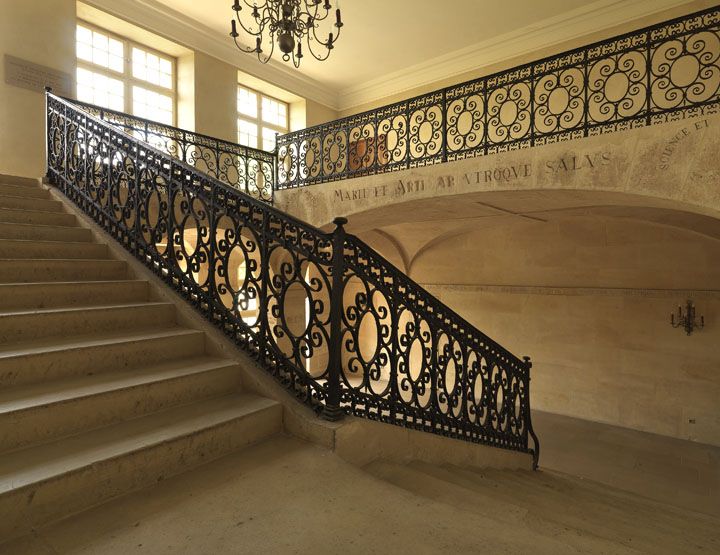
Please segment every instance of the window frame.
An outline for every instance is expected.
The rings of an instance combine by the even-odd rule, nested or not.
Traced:
[[[263,150],[262,128],[267,128],[272,130],[279,134],[285,134],[289,132],[290,112],[290,107],[289,103],[240,83],[237,83],[236,99],[240,89],[244,89],[255,94],[257,102],[256,111],[257,115],[255,118],[243,113],[238,109],[236,100],[236,109],[237,120],[242,120],[247,123],[255,125],[257,133],[257,145],[245,145],[259,150]],[[267,122],[262,119],[262,102],[263,98],[279,103],[285,106],[286,110],[285,119],[285,125],[283,126]],[[238,125],[237,134],[238,144],[240,141],[240,130]]]
[[[137,86],[156,93],[172,97],[172,121],[167,125],[176,126],[177,122],[177,61],[175,57],[143,44],[132,40],[81,19],[77,19],[75,27],[77,33],[77,27],[81,26],[105,35],[123,44],[123,71],[121,72],[81,59],[77,55],[77,34],[75,40],[75,49],[76,69],[81,68],[123,82],[123,111],[128,114],[133,115],[133,87]],[[134,77],[132,69],[132,47],[136,47],[148,53],[153,54],[171,63],[171,89]],[[77,79],[75,85],[75,98],[78,98]]]

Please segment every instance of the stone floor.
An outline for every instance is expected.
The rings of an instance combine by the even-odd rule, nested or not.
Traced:
[[[471,553],[506,554],[619,553],[720,553],[720,519],[677,509],[587,481],[553,472],[473,471],[469,469],[374,463],[361,470],[327,451],[292,438],[280,436],[142,491],[116,500],[0,547],[2,555],[111,554],[227,554],[288,553],[351,554],[382,553],[402,554]]]
[[[693,442],[534,410],[533,425],[541,441],[541,467],[550,469],[595,481],[680,507],[713,515],[720,516],[720,447]]]

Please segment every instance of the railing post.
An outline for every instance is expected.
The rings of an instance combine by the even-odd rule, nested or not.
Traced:
[[[532,450],[533,460],[533,471],[538,468],[540,449],[540,444],[538,438],[533,429],[531,419],[530,396],[530,382],[531,380],[530,371],[532,367],[532,363],[529,356],[524,356],[523,360],[525,363],[527,375],[525,407],[526,427],[527,432],[532,438],[534,446]]]
[[[270,267],[269,258],[271,237],[269,231],[269,211],[263,209],[262,214],[263,219],[262,223],[260,253],[261,258],[260,263],[261,267],[260,280],[260,298],[258,303],[260,326],[259,324],[258,347],[258,360],[263,367],[267,362],[267,355],[268,341],[270,334],[268,319],[268,285],[270,278]]]
[[[441,114],[442,112],[442,137],[441,141],[442,155],[442,162],[447,162],[447,152],[448,140],[447,136],[448,130],[448,121],[447,88],[442,90]]]
[[[51,176],[50,167],[50,154],[51,150],[50,137],[50,100],[49,96],[52,92],[52,88],[46,85],[45,90],[45,140],[46,162],[46,178],[49,180]]]
[[[325,420],[336,421],[342,418],[342,411],[340,406],[341,392],[340,375],[342,371],[342,321],[344,278],[344,252],[345,232],[344,225],[349,221],[343,217],[336,217],[333,222],[336,226],[332,236],[332,288],[330,300],[330,332],[327,374],[327,396],[322,415]]]

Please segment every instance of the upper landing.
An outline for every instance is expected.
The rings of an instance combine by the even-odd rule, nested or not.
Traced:
[[[466,195],[504,191],[537,191],[560,190],[593,193],[593,206],[620,202],[626,204],[666,208],[717,216],[720,209],[718,187],[718,108],[720,104],[720,7],[713,8],[380,108],[279,137],[275,199],[279,207],[321,226],[342,214],[358,225],[361,213],[380,208],[390,210],[386,217],[399,217],[394,205],[455,195],[462,202],[445,208],[439,203],[434,209],[462,215],[464,203],[493,203],[493,197],[471,198]],[[513,207],[498,207],[513,212]]]
[[[275,203],[279,208],[318,226],[328,225],[335,216],[351,216],[351,227],[358,231],[417,219],[462,218],[470,215],[470,209],[502,210],[512,213],[526,213],[542,209],[608,206],[652,207],[720,218],[720,114],[709,114],[651,126],[433,165],[348,179],[319,185],[275,191]]]

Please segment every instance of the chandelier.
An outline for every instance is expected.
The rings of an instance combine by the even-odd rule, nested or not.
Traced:
[[[231,36],[239,50],[248,53],[255,53],[262,63],[267,63],[273,55],[276,41],[282,55],[282,59],[286,62],[291,60],[297,69],[303,56],[303,42],[307,43],[307,49],[316,60],[323,61],[328,58],[343,26],[340,9],[335,9],[335,23],[331,26],[337,27],[337,32],[330,31],[325,39],[318,36],[320,26],[331,15],[332,7],[330,0],[266,0],[258,5],[258,0],[251,4],[246,0],[234,0],[233,8],[235,15],[231,22]],[[238,43],[237,23],[248,34],[255,37],[255,48]]]

